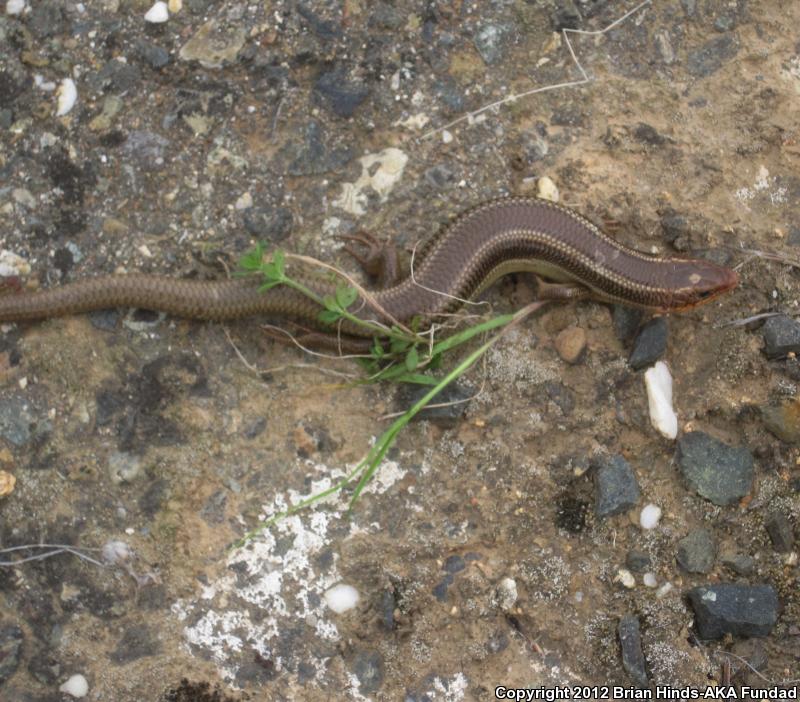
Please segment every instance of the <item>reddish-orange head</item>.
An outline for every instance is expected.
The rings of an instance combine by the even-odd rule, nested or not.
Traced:
[[[674,285],[674,290],[671,301],[661,311],[665,312],[684,311],[706,303],[735,288],[739,281],[738,273],[734,270],[707,260],[699,259],[676,261],[671,281]]]

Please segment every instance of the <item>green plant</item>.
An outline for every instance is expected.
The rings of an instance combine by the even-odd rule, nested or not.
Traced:
[[[234,544],[234,548],[242,546],[259,533],[278,521],[346,488],[356,482],[348,504],[351,511],[403,428],[445,388],[468,371],[506,332],[541,306],[543,302],[536,302],[515,313],[497,316],[468,327],[438,341],[416,333],[417,320],[408,331],[397,326],[385,327],[362,319],[348,311],[359,295],[358,289],[344,283],[337,284],[333,295],[321,296],[286,273],[284,252],[276,251],[265,263],[263,247],[259,246],[240,260],[240,267],[244,274],[258,274],[263,276],[264,282],[260,289],[264,291],[281,284],[288,285],[320,304],[319,322],[323,325],[331,325],[343,319],[363,326],[376,334],[369,356],[360,360],[370,375],[356,383],[361,384],[384,381],[416,383],[430,386],[428,392],[400,416],[381,435],[367,454],[350,473],[334,485],[274,515],[246,534]],[[497,330],[495,334],[469,353],[440,378],[430,373],[443,367],[443,356],[476,337]]]

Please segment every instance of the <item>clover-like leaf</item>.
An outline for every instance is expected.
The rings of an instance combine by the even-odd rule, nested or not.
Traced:
[[[338,285],[336,288],[336,300],[342,309],[345,310],[356,300],[358,293],[356,289],[350,286],[344,285]]]
[[[330,325],[334,323],[339,320],[341,316],[339,312],[335,310],[326,309],[319,312],[318,318],[322,323]]]
[[[408,351],[405,358],[405,366],[408,371],[412,371],[416,369],[418,365],[419,361],[419,355],[416,346],[412,346]]]

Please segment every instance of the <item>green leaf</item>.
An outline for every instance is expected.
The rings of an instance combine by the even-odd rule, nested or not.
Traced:
[[[342,317],[338,311],[329,309],[320,311],[318,318],[322,323],[327,324],[332,324],[339,320]]]
[[[345,310],[356,300],[358,293],[356,289],[350,286],[344,285],[337,285],[336,290],[336,300],[342,309]]]
[[[371,356],[376,359],[382,359],[386,354],[384,349],[379,340],[376,337],[373,341],[373,345],[370,350]]]
[[[419,361],[419,357],[418,352],[416,346],[412,346],[409,350],[405,358],[405,366],[408,371],[413,371],[417,368]]]
[[[410,342],[404,339],[392,337],[390,341],[390,354],[395,355],[399,355],[403,353],[409,348]]]
[[[261,266],[263,259],[264,248],[263,244],[259,242],[248,252],[239,258],[238,267],[242,270],[248,272],[253,272],[258,271]]]
[[[323,303],[326,309],[337,313],[337,315],[341,313],[342,309],[336,299],[331,295],[325,295],[323,299]]]
[[[280,249],[276,249],[272,256],[272,263],[279,277],[283,277],[285,269],[285,256],[284,252]]]

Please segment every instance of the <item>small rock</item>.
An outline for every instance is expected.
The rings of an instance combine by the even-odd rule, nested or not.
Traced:
[[[336,115],[343,118],[351,117],[368,96],[370,92],[369,88],[363,84],[348,80],[345,71],[339,67],[320,75],[314,85],[314,90],[323,97],[325,102]]]
[[[89,688],[86,678],[80,674],[74,674],[59,687],[59,691],[69,695],[75,698],[84,698],[88,693]]]
[[[757,585],[753,586],[730,583],[721,583],[712,585],[696,587],[689,591],[688,597],[696,616],[698,633],[702,639],[717,639],[727,634],[745,637],[767,636],[777,621],[779,604],[777,594],[771,585]]]
[[[730,446],[702,432],[696,431],[682,435],[677,443],[677,458],[683,475],[690,487],[714,504],[724,506],[734,503],[749,493],[752,487],[753,477],[753,457],[748,449]]]
[[[474,392],[456,382],[449,385],[433,398],[432,404],[443,404],[443,407],[427,407],[414,416],[413,421],[426,420],[443,427],[453,427],[461,420],[465,413]],[[397,392],[395,404],[399,411],[404,411],[411,407],[425,395],[431,388],[427,386],[406,384]]]
[[[618,625],[618,634],[620,642],[623,667],[634,682],[641,688],[646,688],[648,684],[648,679],[646,671],[641,637],[639,619],[634,615],[628,614],[620,618]]]
[[[765,526],[773,545],[775,551],[786,553],[791,551],[794,544],[794,535],[792,525],[786,516],[782,513],[777,512],[770,515],[766,521]]]
[[[119,641],[115,650],[109,654],[109,658],[118,665],[123,665],[142,658],[153,656],[161,651],[161,645],[157,635],[153,633],[149,626],[142,624],[135,624],[128,627]]]
[[[383,683],[383,660],[379,653],[375,651],[361,652],[357,655],[353,666],[353,670],[359,682],[359,689],[362,695],[370,695],[375,693],[379,690]]]
[[[167,22],[169,18],[169,13],[167,3],[160,0],[156,1],[146,13],[144,17],[145,21],[156,24]]]
[[[488,65],[492,65],[499,62],[503,58],[506,47],[506,40],[510,30],[505,25],[493,24],[485,24],[478,29],[475,35],[474,40],[475,45],[484,62]]]
[[[678,419],[673,407],[673,388],[672,377],[666,364],[659,360],[654,366],[646,371],[644,377],[648,400],[648,405],[651,424],[666,438],[672,440],[676,438],[678,430]]]
[[[12,624],[2,624],[0,627],[0,684],[9,679],[16,671],[19,665],[20,659],[20,653],[24,637],[23,632],[19,626]]]
[[[778,406],[767,406],[761,408],[761,417],[765,427],[774,435],[784,442],[794,444],[800,443],[800,397],[787,400]]]
[[[716,555],[716,548],[710,533],[705,529],[700,528],[692,531],[685,537],[679,541],[676,558],[681,567],[689,573],[708,573],[713,567]]]
[[[350,610],[357,606],[360,596],[356,588],[348,584],[340,583],[327,590],[324,594],[324,599],[328,607],[337,614],[341,614]]]
[[[635,370],[639,370],[652,365],[663,356],[667,349],[668,329],[666,317],[656,317],[641,328],[634,342],[632,351],[628,361],[631,368]]]
[[[655,528],[659,522],[662,515],[662,511],[661,508],[654,504],[648,504],[641,510],[640,517],[640,525],[643,529],[648,530]]]
[[[640,490],[634,472],[626,460],[621,455],[615,455],[597,463],[595,475],[595,512],[600,518],[619,514],[635,506],[640,496]]]
[[[516,583],[512,578],[507,577],[502,579],[498,585],[496,592],[497,601],[500,608],[504,611],[508,611],[512,609],[516,602],[518,597],[518,591]]]
[[[767,319],[762,328],[764,343],[764,352],[769,359],[775,359],[784,357],[790,353],[800,354],[800,322],[786,315],[777,315]]]
[[[148,64],[151,68],[156,69],[162,68],[168,64],[170,60],[170,55],[168,51],[161,47],[143,40],[136,42],[136,52],[140,58]]]
[[[537,182],[537,196],[542,199],[557,203],[560,198],[559,190],[553,180],[547,176],[541,176]]]
[[[466,563],[463,557],[459,555],[453,555],[447,558],[443,566],[443,570],[448,573],[456,573],[466,569]]]
[[[648,569],[651,565],[651,558],[646,552],[634,549],[631,549],[626,555],[626,566],[631,570],[635,572],[642,572]]]
[[[755,571],[756,567],[756,562],[754,558],[748,555],[730,551],[726,551],[720,554],[720,560],[723,565],[729,568],[739,575],[746,576],[752,575]]]
[[[636,585],[636,580],[632,573],[627,568],[619,568],[613,580],[614,583],[618,583],[627,589],[633,589]]]
[[[688,221],[686,217],[672,210],[668,210],[662,214],[660,221],[663,233],[663,240],[678,251],[685,251],[689,248],[691,229]]]
[[[726,32],[730,31],[734,28],[736,23],[734,18],[726,15],[721,16],[717,17],[714,23],[714,29],[719,32]]]
[[[625,346],[629,344],[636,334],[640,326],[641,320],[643,315],[643,311],[637,308],[628,307],[621,305],[613,305],[612,322],[615,335],[620,342]]]
[[[201,26],[197,31],[183,46],[179,52],[180,59],[186,61],[197,61],[206,68],[220,68],[225,63],[231,63],[235,61],[247,38],[245,29],[238,22],[227,25],[222,24],[213,19]]]
[[[29,410],[28,402],[19,397],[13,397],[0,399],[0,436],[10,443],[15,446],[21,446],[27,443],[31,438],[31,428],[35,421]]]
[[[113,483],[117,485],[124,483],[129,483],[136,479],[142,471],[142,463],[141,458],[130,453],[117,451],[111,454],[108,460],[108,465],[109,475]]]
[[[557,336],[554,343],[558,354],[564,361],[571,364],[575,364],[582,360],[583,355],[586,348],[586,333],[581,327],[571,326],[561,331]]]

